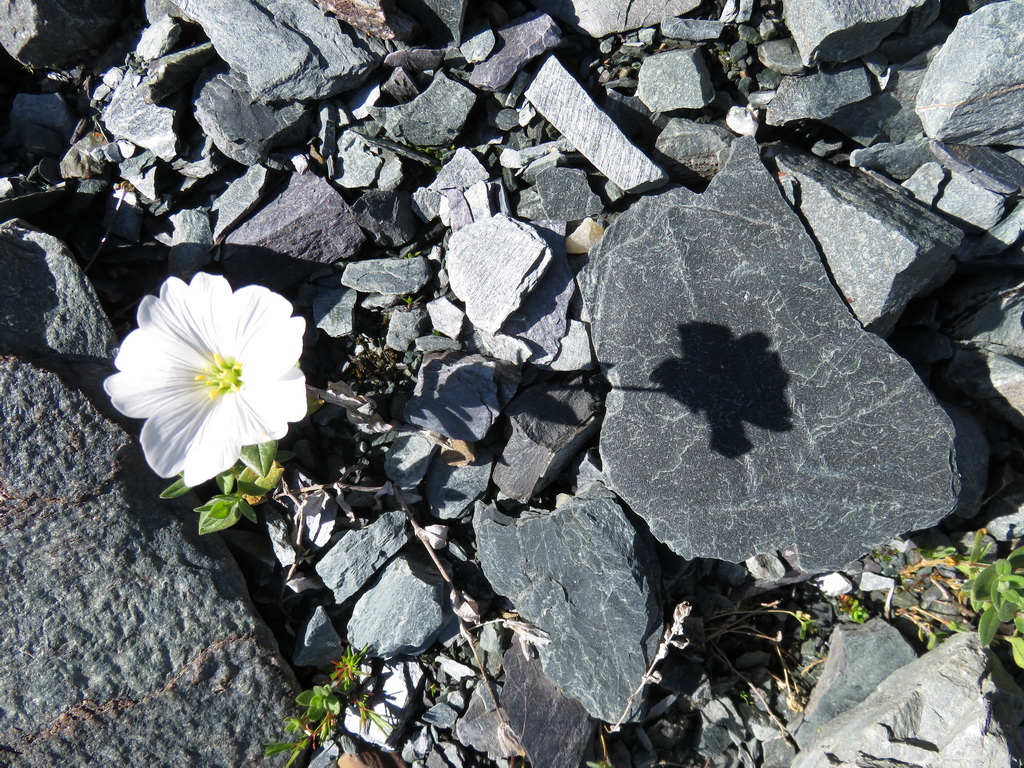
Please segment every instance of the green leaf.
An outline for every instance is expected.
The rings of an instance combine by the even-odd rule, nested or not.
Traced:
[[[293,750],[297,747],[297,744],[285,742],[273,742],[265,745],[265,756],[271,756],[285,752],[289,752]]]
[[[165,499],[171,499],[179,497],[187,493],[192,487],[185,485],[183,478],[180,478],[168,487],[160,494],[160,498]]]
[[[279,450],[275,458],[277,462],[282,464],[295,458],[295,453],[290,451],[284,450]]]
[[[996,610],[997,615],[1000,622],[1010,622],[1018,612],[1019,608],[1015,603],[1007,600],[1002,602],[1001,603]]]
[[[990,565],[980,572],[976,578],[971,583],[970,598],[974,601],[992,600],[992,589],[999,575],[994,565]]]
[[[251,505],[244,499],[239,499],[236,504],[236,508],[241,515],[243,515],[253,523],[257,523],[257,516]]]
[[[234,489],[236,477],[230,470],[226,470],[215,477],[215,480],[222,494],[230,494]]]
[[[277,441],[271,441],[258,445],[242,447],[240,458],[245,465],[262,477],[267,475],[272,470],[277,450]]]
[[[255,471],[247,467],[238,477],[238,488],[241,493],[248,496],[259,497],[271,492],[277,487],[285,469],[279,465],[275,465],[265,476],[258,476]]]
[[[1024,669],[1024,638],[1013,636],[1015,637],[1006,638],[1011,647],[1013,659],[1016,665],[1020,668]]]
[[[200,513],[199,528],[199,534],[207,534],[228,528],[235,524],[241,517],[232,503],[220,501],[196,509]]]
[[[995,637],[999,627],[999,621],[997,612],[993,606],[987,606],[984,611],[978,623],[979,642],[983,647],[987,647]]]
[[[1017,632],[1024,633],[1024,617],[1018,615],[1013,618],[1014,625]]]
[[[1000,576],[1004,576],[1010,574],[1012,568],[1010,564],[1007,560],[1003,559],[998,559],[994,565],[997,571]]]
[[[1014,569],[1024,568],[1024,547],[1017,549],[1010,553],[1006,559]]]
[[[314,690],[303,690],[296,698],[297,703],[301,706],[309,706],[309,705],[317,695]]]
[[[989,545],[984,543],[984,536],[981,531],[976,531],[975,538],[969,560],[972,562],[981,562],[988,551]]]

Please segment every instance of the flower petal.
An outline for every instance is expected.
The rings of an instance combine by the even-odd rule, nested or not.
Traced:
[[[213,401],[195,398],[190,401],[182,401],[167,404],[147,420],[141,432],[140,441],[147,461],[156,473],[163,477],[170,477],[182,471],[189,456],[208,421],[213,407]],[[209,478],[221,470],[212,469]]]
[[[159,371],[151,373],[134,371],[115,374],[107,378],[103,385],[114,406],[120,411],[131,418],[148,418],[157,416],[164,412],[176,410],[190,410],[198,404],[205,405],[208,398],[208,390],[192,380],[178,380],[169,378]]]

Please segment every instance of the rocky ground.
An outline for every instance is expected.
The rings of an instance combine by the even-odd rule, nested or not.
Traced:
[[[1014,624],[1015,560],[998,567],[1004,614],[981,620],[989,647],[976,634],[985,603],[967,599],[964,581],[1017,547],[1024,519],[1024,249],[1024,0],[717,0],[467,2],[463,0],[224,0],[220,3],[33,0],[0,8],[0,507],[6,592],[0,635],[0,765],[279,765],[492,766],[945,766],[1020,765],[1024,758],[1024,621]],[[141,299],[167,279],[203,271],[281,292],[308,322],[302,366],[320,406],[288,434],[284,480],[252,522],[200,537],[193,509],[218,492],[212,483],[169,501],[136,447],[139,424],[117,414],[100,386]],[[286,722],[315,726],[307,695],[356,650],[364,676],[316,744],[265,757],[266,744],[302,739]]]

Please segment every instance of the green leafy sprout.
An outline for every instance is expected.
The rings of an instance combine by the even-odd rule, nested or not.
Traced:
[[[283,466],[278,462],[288,460],[293,455],[285,451],[279,451],[276,441],[242,448],[239,461],[232,467],[213,478],[221,493],[214,496],[206,503],[194,509],[199,513],[199,534],[211,533],[231,527],[243,517],[256,523],[257,519],[253,506],[259,503],[278,486],[284,471]],[[160,498],[171,499],[187,494],[192,489],[180,478],[160,494]]]
[[[324,682],[300,693],[296,698],[296,703],[303,709],[298,717],[287,717],[284,721],[284,730],[290,733],[302,734],[294,741],[269,743],[266,747],[265,756],[287,753],[291,753],[285,768],[290,767],[307,748],[317,748],[331,738],[344,711],[353,707],[359,712],[360,730],[368,720],[384,732],[390,730],[389,724],[370,707],[367,686],[369,673],[363,669],[367,648],[357,651],[349,646],[339,660],[333,662],[333,668]]]

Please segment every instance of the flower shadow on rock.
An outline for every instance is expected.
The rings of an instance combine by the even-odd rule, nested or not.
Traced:
[[[681,357],[664,360],[649,376],[657,388],[684,405],[693,413],[703,413],[708,420],[710,431],[710,449],[728,458],[738,458],[754,449],[743,424],[777,432],[792,430],[792,412],[785,396],[790,377],[783,368],[779,354],[771,350],[769,337],[763,333],[753,332],[737,337],[728,327],[710,323],[695,322],[678,325]]]

